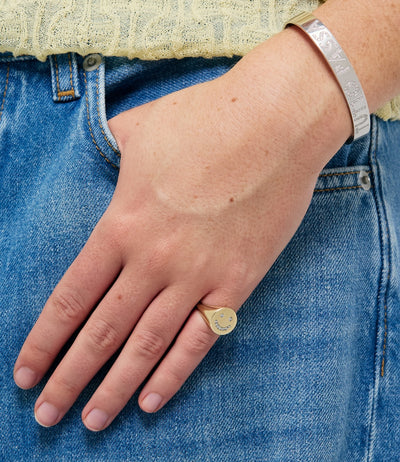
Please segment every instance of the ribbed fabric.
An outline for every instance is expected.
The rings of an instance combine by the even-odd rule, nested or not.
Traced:
[[[302,11],[315,9],[323,0],[315,0],[0,0],[0,52],[8,51],[16,55],[32,55],[43,61],[49,55],[72,51],[85,55],[96,52],[108,56],[123,56],[148,60],[202,56],[206,57],[244,55],[258,44],[280,31],[287,20]],[[378,112],[383,119],[400,119],[400,96]]]

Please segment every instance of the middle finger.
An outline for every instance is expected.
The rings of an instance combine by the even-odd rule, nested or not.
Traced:
[[[131,272],[125,268],[93,313],[50,378],[36,402],[35,409],[35,416],[38,422],[45,426],[51,426],[58,423],[74,402],[84,388],[99,370],[118,349],[126,339],[139,319],[143,311],[162,288],[161,281],[157,287],[156,281],[142,278],[140,282],[133,278]]]

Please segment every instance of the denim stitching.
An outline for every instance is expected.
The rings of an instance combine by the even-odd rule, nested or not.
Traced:
[[[388,269],[387,280],[384,295],[384,337],[382,349],[381,370],[381,377],[383,377],[385,372],[386,360],[387,339],[388,335],[388,323],[387,314],[388,316],[387,302],[388,296],[392,262],[391,259],[391,251],[392,253],[391,245],[390,234],[386,210],[383,203],[382,207],[383,209],[383,213],[386,225],[387,252],[388,258]]]
[[[100,97],[99,96],[99,75],[100,73],[98,68],[97,73],[96,83],[97,103],[97,110],[99,122],[100,129],[103,136],[106,142],[112,150],[116,153],[118,157],[121,157],[119,151],[115,149],[109,141],[103,129],[100,113],[99,102]]]
[[[368,174],[370,174],[370,170],[355,170],[353,171],[345,172],[321,173],[319,176],[319,178],[337,177],[341,176],[350,175],[360,174],[360,172],[364,172]],[[356,185],[354,186],[344,186],[340,187],[322,188],[314,189],[314,193],[324,192],[339,191],[344,190],[359,189],[363,187],[360,185]],[[371,186],[372,190],[373,186]]]
[[[352,171],[348,172],[332,173],[321,174],[318,176],[322,178],[324,177],[339,176],[348,175],[359,174],[361,170],[359,171]],[[366,171],[366,173],[371,173],[368,171]]]
[[[5,89],[4,90],[2,104],[0,110],[0,123],[1,121],[4,109],[5,101],[8,87],[10,70],[10,63],[7,68],[7,72]]]
[[[382,356],[381,367],[381,377],[385,376],[384,375],[385,367],[385,357],[387,342],[387,335],[388,331],[387,326],[387,305],[385,302],[384,311],[384,339]],[[390,275],[391,274],[388,274],[388,279]]]
[[[59,75],[58,64],[57,59],[57,55],[54,55],[54,60],[56,71],[57,92],[57,96],[58,98],[62,98],[64,96],[70,96],[75,97],[75,93],[72,82],[72,75],[71,62],[70,53],[69,56],[70,74],[72,90],[68,90],[62,91],[60,90]]]
[[[314,192],[318,193],[319,192],[324,192],[337,191],[344,190],[359,189],[363,187],[361,185],[357,185],[355,186],[336,187],[334,188],[316,189],[314,189]]]
[[[73,73],[72,66],[71,53],[68,53],[69,66],[70,74],[70,82],[73,95],[74,97],[75,95],[75,91],[73,81]]]
[[[57,94],[58,96],[60,91],[59,78],[59,73],[58,68],[57,55],[54,55],[54,61],[56,72],[56,78],[57,90]]]
[[[382,199],[381,203],[382,211],[379,213],[380,217],[381,230],[382,235],[385,231],[386,239],[386,251],[388,260],[387,265],[387,275],[386,282],[383,278],[383,273],[381,276],[381,280],[379,288],[379,291],[383,290],[384,286],[384,294],[383,298],[384,302],[384,339],[382,349],[382,355],[380,372],[382,378],[384,376],[385,366],[385,354],[387,346],[388,326],[387,313],[388,315],[387,307],[387,303],[389,288],[389,283],[390,279],[392,262],[391,259],[391,246],[390,233],[387,214],[383,197],[382,187],[380,187]],[[385,253],[382,245],[382,255],[386,254]],[[374,151],[374,155],[376,158],[376,154]]]
[[[84,70],[84,77],[86,93],[86,103],[87,115],[88,125],[92,140],[96,148],[100,154],[105,160],[107,162],[113,167],[117,169],[118,169],[118,166],[116,165],[108,159],[106,155],[102,152],[95,139],[92,129],[90,119],[89,107],[88,94],[88,85],[86,76],[86,72]]]
[[[384,306],[384,313],[387,309],[387,301],[388,285],[391,261],[390,256],[390,240],[385,244],[385,238],[388,239],[388,233],[387,218],[384,206],[381,182],[377,184],[374,194],[379,227],[379,236],[381,260],[381,267],[379,273],[379,281],[376,304],[377,308],[377,314],[376,341],[374,359],[374,368],[373,387],[370,405],[370,419],[368,433],[368,442],[365,456],[365,460],[372,462],[375,433],[375,423],[377,402],[380,382],[379,379],[382,375],[382,359],[380,362],[380,367],[378,368],[379,355],[381,351],[379,340],[379,328],[381,321],[380,309],[382,294],[383,292]],[[375,165],[375,170],[376,176],[380,179],[379,167],[376,158],[376,151],[378,143],[377,139],[379,134],[376,120],[372,127],[373,127],[370,151],[370,159],[371,165]],[[386,252],[389,252],[388,259],[388,267],[386,281],[385,285],[385,258]],[[382,201],[379,197],[378,188],[382,197]],[[386,322],[386,336],[388,331],[387,328],[387,319]],[[384,230],[386,223],[386,232]]]

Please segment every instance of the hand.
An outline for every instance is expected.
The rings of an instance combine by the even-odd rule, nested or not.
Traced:
[[[39,382],[74,331],[90,316],[71,347],[52,375],[38,399],[35,408],[37,420],[43,425],[50,426],[59,422],[91,379],[118,348],[126,343],[109,372],[82,412],[83,423],[91,430],[102,430],[110,424],[169,348],[138,397],[141,408],[148,412],[157,411],[176,393],[217,339],[194,307],[201,300],[206,304],[239,309],[293,235],[307,210],[317,175],[325,160],[311,164],[302,153],[310,151],[315,158],[328,156],[324,149],[311,149],[302,129],[294,128],[292,107],[281,110],[276,108],[276,97],[270,91],[255,97],[244,71],[247,67],[245,62],[221,78],[177,92],[148,104],[125,112],[110,120],[109,125],[120,147],[122,156],[119,180],[111,203],[83,249],[54,290],[26,341],[15,364],[15,381],[23,388],[29,388]],[[349,135],[341,133],[343,140]]]

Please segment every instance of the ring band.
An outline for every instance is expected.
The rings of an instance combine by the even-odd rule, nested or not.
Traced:
[[[196,307],[199,311],[206,322],[212,331],[218,335],[224,335],[228,334],[233,331],[236,326],[237,322],[237,317],[235,312],[233,309],[226,307],[211,306],[199,303]]]

